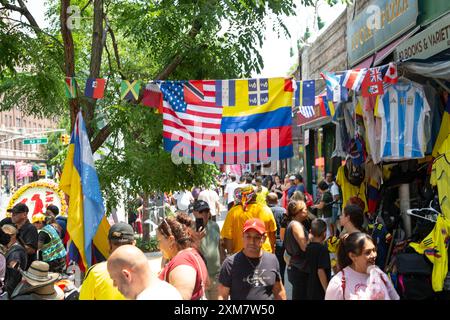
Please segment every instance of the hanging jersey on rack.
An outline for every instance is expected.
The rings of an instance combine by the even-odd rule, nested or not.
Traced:
[[[410,81],[408,83],[396,84],[388,87],[385,93],[379,100],[378,106],[375,114],[382,119],[382,129],[380,155],[382,159],[392,160],[401,159],[423,158],[426,144],[424,137],[424,126],[425,116],[430,112],[430,108],[423,91],[422,87]]]

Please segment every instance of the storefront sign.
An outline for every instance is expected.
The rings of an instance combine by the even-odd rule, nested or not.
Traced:
[[[347,48],[349,65],[353,66],[376,51],[387,45],[400,36],[416,24],[418,13],[418,0],[374,0],[362,12],[357,15],[353,21],[349,21],[347,28]]]
[[[4,166],[15,166],[16,162],[14,161],[5,160],[1,160],[1,165]]]
[[[396,49],[395,54],[396,60],[419,59],[426,59],[445,50],[450,48],[450,14],[449,14],[428,27],[423,31],[399,45]]]

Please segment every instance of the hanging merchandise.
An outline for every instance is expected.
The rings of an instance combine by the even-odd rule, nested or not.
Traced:
[[[373,215],[376,211],[381,198],[380,187],[381,189],[383,175],[382,171],[379,165],[376,165],[373,161],[370,156],[369,156],[365,164],[365,176],[367,187],[368,212],[368,213]]]
[[[444,99],[445,105],[444,112],[442,118],[441,125],[432,153],[433,157],[437,157],[438,153],[439,155],[439,150],[444,141],[446,140],[450,133],[450,95],[448,92],[444,92]]]
[[[439,214],[434,228],[430,234],[419,243],[410,243],[410,246],[414,248],[418,253],[423,254],[433,263],[432,282],[433,289],[435,292],[439,292],[443,290],[444,281],[448,271],[448,246],[450,238],[449,236],[450,230],[450,220]]]
[[[381,122],[379,118],[375,117],[373,111],[378,102],[379,97],[375,96],[371,96],[366,98],[360,97],[358,103],[363,105],[362,110],[364,126],[366,130],[366,147],[367,151],[371,156],[375,165],[381,162],[380,154]]]
[[[439,204],[441,208],[442,213],[450,220],[450,158],[450,134],[445,141],[441,145],[438,151],[438,155],[433,164],[432,169],[430,182],[432,186],[437,186],[439,199]]]
[[[338,157],[345,158],[347,154],[344,147],[349,141],[348,133],[346,131],[344,116],[344,109],[345,103],[338,103],[336,106],[336,111],[334,116],[332,120],[335,125],[335,148],[333,152],[332,157]]]
[[[430,81],[426,81],[426,82],[423,86],[426,98],[430,106],[430,113],[429,117],[426,117],[425,130],[425,134],[428,142],[425,154],[431,154],[434,146],[435,146],[438,136],[441,125],[442,117],[442,108],[441,96],[437,90],[433,86]]]
[[[365,206],[365,212],[367,212],[367,207],[366,192],[365,183],[361,183],[358,187],[350,182],[347,177],[346,172],[352,172],[353,165],[352,161],[348,159],[343,166],[339,167],[336,178],[336,183],[341,187],[342,193],[342,209],[345,207],[349,199],[353,197],[358,197],[364,202]],[[364,172],[361,170],[357,169],[356,172]],[[346,166],[352,167],[346,169],[345,170]],[[355,178],[352,182],[356,182]],[[362,178],[361,181],[362,182],[364,178]]]
[[[388,87],[385,94],[379,100],[378,106],[375,112],[376,116],[380,117],[382,121],[382,127],[380,157],[385,160],[397,160],[417,158],[423,158],[426,145],[424,137],[424,126],[425,116],[429,113],[430,109],[429,105],[425,97],[422,87],[406,79],[402,79],[399,83]]]

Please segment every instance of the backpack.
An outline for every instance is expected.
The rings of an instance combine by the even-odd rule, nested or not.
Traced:
[[[344,173],[347,179],[352,185],[356,186],[360,186],[363,181],[364,181],[365,175],[364,169],[362,165],[355,165],[353,161],[348,160],[345,165],[344,168]]]
[[[425,300],[432,299],[434,295],[431,278],[432,272],[432,265],[427,260],[425,256],[414,252],[415,253],[401,253],[396,256],[398,292],[401,298],[408,300]]]
[[[313,205],[314,205],[313,196],[309,193],[305,191],[304,194],[306,206],[309,207]]]

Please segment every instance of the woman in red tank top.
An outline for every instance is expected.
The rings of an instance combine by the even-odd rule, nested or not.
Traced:
[[[180,213],[175,217],[165,218],[157,228],[156,233],[160,248],[165,259],[169,261],[160,273],[159,278],[168,282],[174,286],[180,293],[184,300],[198,300],[204,298],[208,279],[207,269],[204,261],[196,247],[196,243],[194,237],[194,230],[191,228],[192,224],[192,220],[186,213]]]

